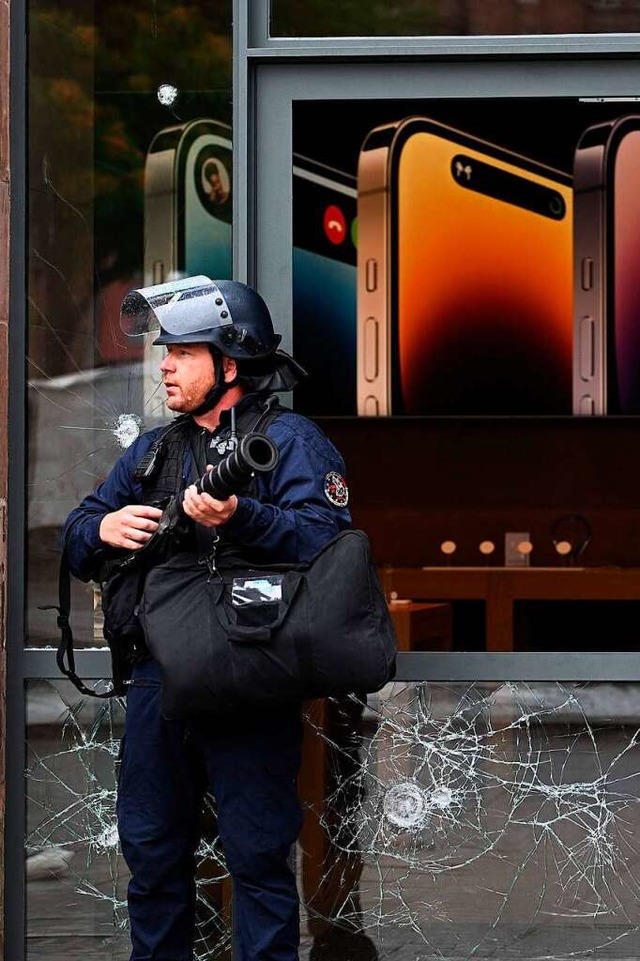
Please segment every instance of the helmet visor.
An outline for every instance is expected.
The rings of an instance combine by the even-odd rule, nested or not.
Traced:
[[[129,336],[141,336],[161,329],[173,335],[191,334],[233,324],[232,317],[224,297],[215,282],[203,275],[192,277],[130,291],[122,302],[120,317],[120,328]]]

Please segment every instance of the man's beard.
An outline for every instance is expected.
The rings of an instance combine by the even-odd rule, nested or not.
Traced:
[[[198,409],[214,386],[211,382],[205,388],[200,385],[196,385],[186,390],[180,387],[178,392],[172,396],[167,395],[166,402],[165,402],[168,409],[174,412],[188,414]]]

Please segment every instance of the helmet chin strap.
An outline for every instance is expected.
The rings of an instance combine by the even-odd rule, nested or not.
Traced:
[[[229,382],[225,381],[222,359],[222,354],[210,346],[211,353],[213,358],[214,372],[214,386],[209,390],[202,403],[194,410],[190,412],[190,416],[200,416],[207,413],[215,407],[224,395],[226,391],[237,384],[238,380],[237,376]]]

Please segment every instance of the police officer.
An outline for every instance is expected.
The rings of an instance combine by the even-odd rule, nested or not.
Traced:
[[[104,482],[69,515],[62,533],[72,572],[83,580],[95,579],[102,561],[116,550],[138,550],[154,535],[162,512],[157,499],[186,489],[183,506],[191,548],[200,553],[214,551],[220,567],[228,555],[248,561],[298,562],[308,560],[339,531],[350,526],[343,460],[317,425],[288,409],[264,405],[271,392],[291,389],[304,373],[291,356],[279,349],[268,308],[256,292],[244,284],[200,277],[131,292],[123,303],[122,320],[129,334],[143,333],[158,325],[161,333],[154,342],[167,348],[160,366],[169,409],[180,416],[170,426],[146,432],[124,452]],[[298,957],[299,904],[289,856],[302,824],[296,788],[301,748],[301,706],[288,704],[268,711],[242,711],[242,715],[198,717],[187,723],[162,716],[159,665],[146,653],[137,660],[128,686],[126,724],[118,786],[117,817],[122,850],[131,874],[128,895],[133,961],[190,961],[193,957],[195,918],[195,858],[205,791],[215,796],[219,835],[233,883],[233,934],[236,961],[292,961]],[[252,480],[252,489],[219,501],[197,490],[194,482],[259,421],[280,452],[276,468]],[[164,439],[158,453],[153,445],[161,435]]]

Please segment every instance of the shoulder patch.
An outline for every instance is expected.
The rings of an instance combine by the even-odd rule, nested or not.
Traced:
[[[328,501],[334,505],[342,508],[347,506],[349,497],[348,485],[342,475],[335,471],[330,471],[325,475],[324,482],[324,493]]]

